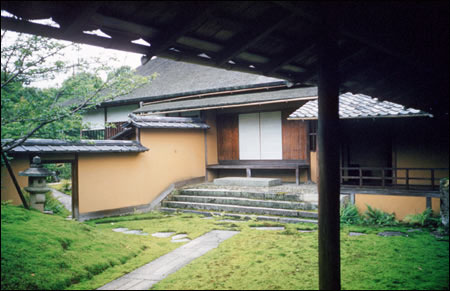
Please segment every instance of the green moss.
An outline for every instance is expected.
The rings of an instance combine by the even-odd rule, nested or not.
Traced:
[[[158,212],[104,219],[85,223],[67,221],[60,217],[44,215],[36,211],[27,211],[22,208],[7,205],[2,207],[1,249],[2,257],[2,289],[95,289],[181,246],[170,242],[171,238],[157,238],[150,236],[136,236],[113,232],[112,228],[125,227],[150,233],[168,231],[188,234],[189,238],[194,239],[214,229],[238,229],[240,233],[225,241],[216,248],[177,271],[155,285],[155,289],[318,289],[318,232],[300,233],[298,229],[317,229],[317,224],[273,224],[285,226],[285,231],[267,231],[252,229],[251,225],[264,226],[264,222],[217,223],[222,217],[206,220],[198,215],[167,215]],[[448,289],[449,265],[448,241],[439,241],[426,230],[408,233],[406,226],[381,227],[354,225],[341,227],[341,255],[342,289]],[[376,233],[388,230],[405,232],[409,237],[381,237]],[[350,237],[348,231],[365,232],[365,236]]]

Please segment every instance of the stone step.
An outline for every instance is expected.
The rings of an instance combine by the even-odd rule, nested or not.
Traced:
[[[176,212],[190,213],[202,215],[209,217],[214,215],[216,216],[220,216],[237,219],[244,220],[256,219],[258,221],[271,221],[283,223],[313,223],[317,225],[318,221],[313,219],[308,219],[289,217],[268,216],[262,215],[254,215],[231,213],[218,212],[210,211],[206,211],[187,209],[173,208],[161,207],[159,211],[167,212],[171,213]]]
[[[220,178],[214,179],[214,183],[215,185],[226,186],[239,186],[260,187],[265,187],[281,185],[281,179],[275,178],[261,178],[241,177],[229,177],[225,178]]]
[[[218,189],[184,189],[179,191],[179,195],[198,196],[208,196],[229,197],[233,197],[255,199],[266,199],[270,200],[293,201],[300,201],[301,203],[302,198],[302,194],[273,193],[259,192],[249,192],[236,190]]]
[[[170,201],[177,201],[199,203],[225,204],[230,205],[235,205],[256,207],[275,208],[286,209],[309,210],[317,210],[317,204],[315,204],[304,202],[287,201],[273,200],[261,200],[245,198],[231,197],[209,196],[200,196],[178,195],[174,195],[170,197]]]
[[[162,207],[175,208],[183,208],[196,209],[218,211],[246,213],[266,215],[271,215],[293,217],[302,217],[318,219],[318,213],[298,210],[282,209],[276,208],[254,207],[247,206],[229,205],[218,204],[208,203],[194,203],[190,202],[170,201],[162,201]]]

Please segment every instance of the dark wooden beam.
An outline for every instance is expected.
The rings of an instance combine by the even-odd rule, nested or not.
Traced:
[[[68,35],[74,35],[82,32],[83,28],[89,21],[91,17],[95,14],[97,10],[101,5],[103,3],[96,1],[91,1],[84,5],[83,6],[81,12],[77,13],[74,19],[70,20],[70,24],[68,19],[64,19],[64,15],[57,17],[61,19],[60,23],[67,23],[66,25],[62,25],[61,28],[62,32]],[[54,19],[58,21],[59,19]]]
[[[293,42],[286,45],[289,49],[284,53],[282,57],[276,58],[272,60],[269,64],[265,66],[264,73],[269,75],[275,72],[285,65],[286,65],[294,61],[304,54],[305,52],[314,48],[315,44],[310,42],[315,38],[315,36],[311,36],[306,39],[300,43],[295,43]]]
[[[71,161],[71,165],[72,185],[72,218],[78,220],[80,216],[79,211],[79,190],[78,161],[79,159],[78,154],[75,154],[75,159]]]
[[[204,65],[212,67],[217,68],[217,66],[213,59],[209,59],[197,56],[199,52],[189,51],[184,50],[180,53],[173,51],[167,50],[158,54],[161,57],[171,59],[177,61],[182,61],[195,64]],[[255,65],[255,69],[250,68],[247,63],[241,62],[236,62],[236,64],[226,64],[221,68],[224,69],[242,72],[255,74],[264,75],[262,71]],[[290,75],[274,73],[269,76],[276,78],[291,80],[295,80]]]
[[[29,210],[30,208],[27,202],[26,201],[24,196],[17,181],[17,180],[4,152],[2,152],[1,155],[7,168],[9,174],[11,178],[18,193],[24,207]]]
[[[102,27],[107,27],[112,29],[121,30],[126,29],[127,31],[131,31],[136,34],[141,36],[143,39],[148,38],[152,36],[159,31],[157,27],[149,26],[136,23],[127,20],[115,18],[103,15],[99,13],[92,14],[91,22],[95,25]]]
[[[136,44],[129,42],[119,42],[116,40],[82,33],[75,36],[67,35],[60,29],[43,25],[1,16],[1,21],[2,29],[32,34],[52,38],[74,42],[86,44],[125,51],[143,54],[152,55],[151,49],[147,46]]]
[[[340,182],[339,151],[340,146],[339,123],[339,81],[338,64],[337,25],[332,8],[323,6],[323,23],[319,24],[318,35],[318,57],[319,61],[318,72],[318,163],[319,179],[318,183],[319,203],[319,290],[340,290],[340,220],[339,216],[340,198]]]
[[[178,38],[184,35],[188,32],[194,30],[207,20],[209,11],[209,10],[213,8],[206,8],[199,6],[194,6],[191,4],[183,4],[181,3],[177,5],[182,5],[180,9],[182,12],[178,16],[176,24],[171,24],[170,26],[160,30],[160,34],[157,38],[153,39],[148,39],[153,48],[153,54],[158,55],[159,53],[164,51],[174,44]],[[208,9],[208,13],[204,11]]]
[[[345,23],[339,27],[339,32],[343,35],[357,41],[367,46],[400,60],[405,63],[417,68],[421,68],[432,73],[433,68],[413,56],[409,55],[407,51],[400,51],[391,45],[388,37],[394,37],[392,36],[382,36],[375,37],[373,31],[368,31],[372,26],[365,28],[355,25],[354,26],[355,21],[351,19],[347,19],[347,23]],[[320,8],[314,7],[315,3],[311,2],[303,2],[300,6],[286,1],[272,1],[275,3],[287,9],[291,9],[293,11],[299,16],[313,24],[319,24],[321,20],[317,12],[314,14],[309,11],[320,11]],[[335,15],[345,15],[345,13],[341,13],[338,11],[346,11],[347,7],[356,5],[351,2],[347,3],[343,3],[340,7],[336,7]],[[363,3],[358,5],[368,5]]]
[[[273,19],[272,21],[268,21],[263,25],[261,25],[255,29],[255,26],[253,26],[252,30],[241,34],[239,37],[232,39],[231,44],[228,50],[222,54],[216,62],[218,66],[221,66],[230,60],[234,58],[257,42],[285,24],[293,16],[293,12],[286,13],[286,15],[283,13],[278,13],[272,12],[271,15],[263,16],[264,20],[270,17],[269,19]]]

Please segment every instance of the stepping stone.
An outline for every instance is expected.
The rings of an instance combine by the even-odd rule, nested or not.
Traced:
[[[252,229],[263,230],[283,230],[286,228],[282,227],[251,227]]]
[[[128,228],[116,228],[111,230],[115,231],[113,232],[124,232],[128,230]]]
[[[390,231],[384,231],[386,232],[381,232],[377,234],[380,236],[386,237],[397,236],[405,236],[407,237],[408,235],[402,232]]]
[[[174,236],[173,235],[172,240],[176,240],[180,239],[185,238],[189,235],[186,234],[179,234]]]
[[[153,233],[152,236],[154,237],[163,238],[167,238],[173,235],[174,234],[176,233],[174,232],[160,232],[156,233]]]
[[[315,231],[313,230],[300,230],[299,228],[298,232],[303,233],[310,233]]]
[[[407,232],[422,232],[422,230],[420,229],[411,229],[407,230]]]
[[[148,235],[148,233],[144,233],[140,230],[129,230],[122,232],[125,234],[142,235],[144,235],[144,236]]]
[[[353,232],[349,232],[349,236],[358,236],[367,235],[365,233]]]
[[[241,223],[239,222],[243,222],[245,221],[235,220],[229,219],[225,219],[223,220],[219,220],[219,222],[232,222],[232,223],[236,222]]]
[[[441,234],[441,233],[437,231],[434,231],[429,233],[434,236],[438,239],[441,239],[445,237]]]
[[[201,219],[209,219],[209,220],[214,218],[212,217],[204,217]]]

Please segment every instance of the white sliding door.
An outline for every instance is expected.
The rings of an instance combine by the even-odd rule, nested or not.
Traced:
[[[241,160],[279,159],[282,159],[282,138],[281,115],[281,111],[275,112],[268,112],[244,114],[239,114],[239,155]]]
[[[239,155],[240,159],[245,160],[260,159],[260,142],[259,119],[259,113],[252,113],[248,114],[239,114]]]
[[[282,133],[281,114],[280,110],[275,112],[260,112],[260,119],[261,159],[275,159],[282,160]]]

